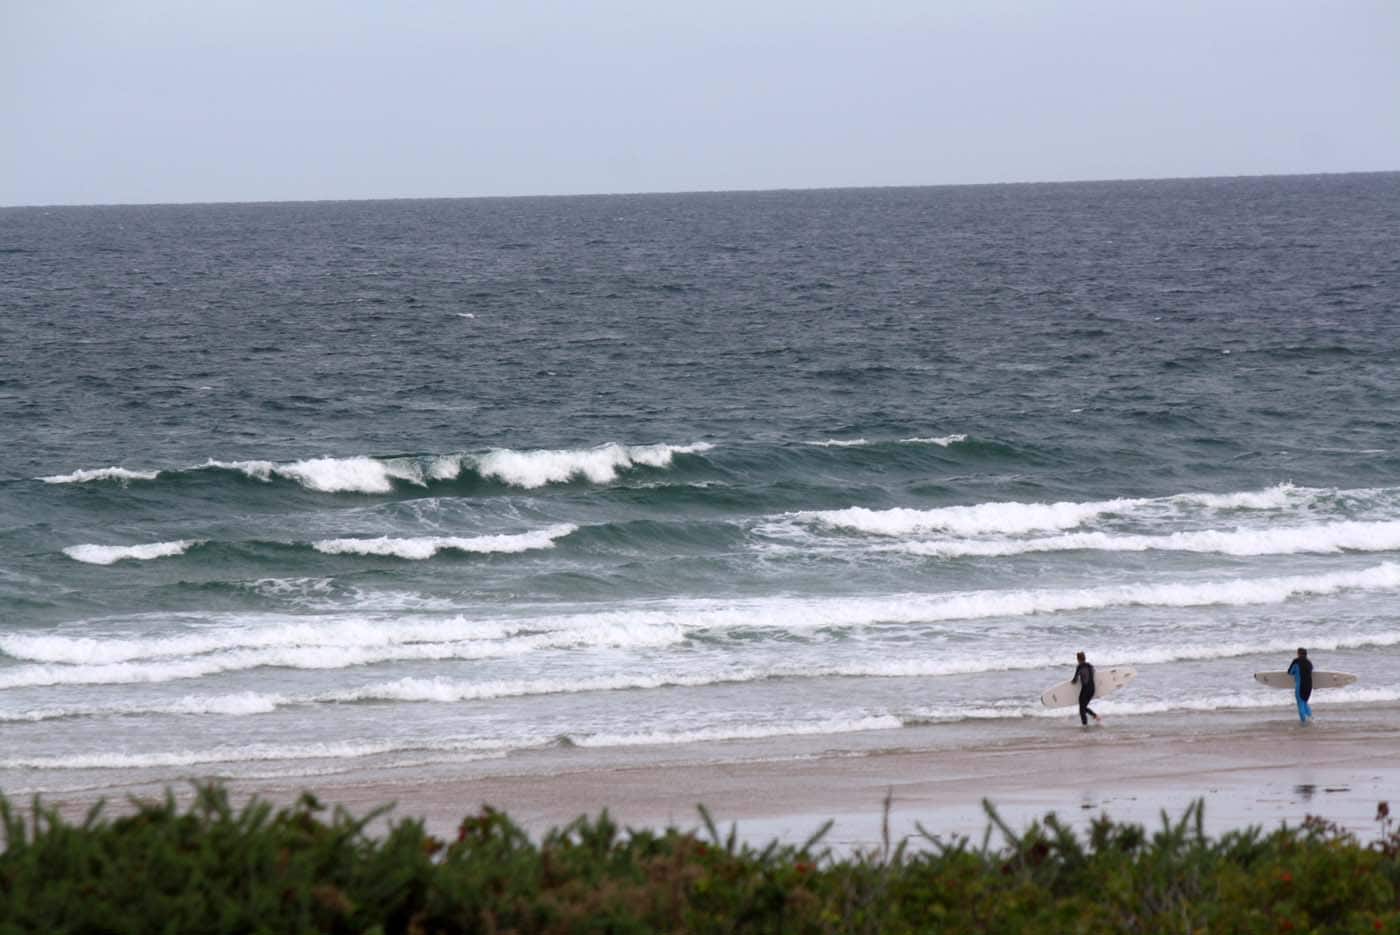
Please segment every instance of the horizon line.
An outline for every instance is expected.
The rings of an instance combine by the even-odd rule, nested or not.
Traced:
[[[161,201],[60,202],[0,204],[0,210],[81,208],[242,206],[293,204],[335,204],[377,202],[485,200],[562,199],[819,192],[940,188],[973,188],[1192,181],[1349,176],[1398,174],[1398,168],[1304,172],[1272,172],[1190,176],[1129,176],[1110,178],[1089,178],[969,182],[850,185],[824,185],[800,187],[765,187],[522,194],[374,196],[336,198]]]

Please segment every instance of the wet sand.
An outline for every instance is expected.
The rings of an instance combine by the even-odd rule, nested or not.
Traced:
[[[453,827],[465,808],[484,802],[504,810],[534,833],[606,807],[621,823],[638,826],[697,825],[696,803],[703,803],[724,827],[735,822],[746,840],[802,842],[829,817],[837,821],[825,842],[843,849],[880,845],[885,798],[890,798],[889,824],[893,838],[916,833],[916,824],[944,838],[965,834],[979,840],[989,823],[981,801],[989,798],[1014,828],[1051,811],[1081,827],[1100,814],[1157,826],[1161,811],[1178,818],[1195,798],[1205,799],[1205,826],[1214,833],[1254,825],[1298,824],[1311,813],[1339,823],[1365,838],[1374,834],[1377,801],[1400,796],[1400,732],[1372,722],[1325,729],[1322,724],[1267,732],[1239,731],[1202,737],[1115,735],[1109,727],[1059,736],[1046,741],[931,751],[894,751],[781,761],[591,770],[552,776],[492,777],[462,783],[434,782],[408,792],[387,784],[356,787],[353,795],[367,804],[398,798],[438,830]]]
[[[1367,841],[1376,835],[1376,802],[1400,798],[1400,708],[1335,711],[1305,728],[1278,711],[1128,719],[1088,730],[1071,723],[938,725],[868,735],[819,749],[780,739],[686,752],[627,750],[554,757],[545,768],[527,759],[344,775],[305,782],[326,802],[343,804],[357,814],[393,801],[395,816],[423,818],[434,833],[451,836],[461,818],[487,804],[505,811],[534,835],[605,808],[627,827],[699,826],[697,804],[704,803],[724,830],[735,824],[745,841],[801,843],[829,818],[836,822],[823,842],[839,851],[880,846],[886,797],[892,839],[916,834],[916,824],[943,839],[966,835],[979,842],[989,824],[981,802],[989,798],[1014,828],[1050,811],[1081,828],[1100,814],[1157,827],[1163,809],[1175,819],[1196,799],[1204,799],[1206,830],[1215,833],[1255,825],[1272,828],[1314,815],[1339,823]],[[286,780],[236,780],[227,783],[238,796],[255,793],[283,802],[294,800],[302,784]],[[49,799],[76,814],[97,792]],[[119,801],[132,792],[150,794],[159,786],[108,790]]]

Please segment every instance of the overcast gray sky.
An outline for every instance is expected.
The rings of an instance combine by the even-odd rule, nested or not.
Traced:
[[[1400,0],[575,0],[0,0],[0,204],[178,202],[753,189],[1355,171],[1400,169]]]

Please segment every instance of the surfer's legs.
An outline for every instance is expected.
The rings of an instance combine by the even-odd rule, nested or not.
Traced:
[[[1312,717],[1312,714],[1308,700],[1299,692],[1295,690],[1295,698],[1297,705],[1300,722],[1305,723]]]
[[[1088,706],[1093,696],[1093,692],[1081,691],[1079,698],[1079,712],[1082,725],[1087,726],[1089,717],[1092,716],[1096,722],[1100,718]]]

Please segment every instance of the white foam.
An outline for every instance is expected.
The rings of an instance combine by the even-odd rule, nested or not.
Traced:
[[[368,645],[323,645],[283,646],[267,649],[240,649],[207,653],[199,656],[73,665],[51,664],[24,665],[0,670],[0,689],[62,685],[139,684],[201,678],[222,673],[270,667],[316,670],[332,670],[390,662],[468,660],[521,656],[543,651],[606,647],[635,649],[663,647],[681,642],[685,635],[676,628],[595,623],[585,626],[502,639],[443,642],[413,642],[391,641]],[[94,655],[105,655],[109,648],[100,644],[94,648]]]
[[[761,739],[773,737],[822,735],[893,729],[903,726],[902,720],[892,715],[878,715],[812,722],[785,722],[766,724],[736,724],[682,731],[661,731],[626,734],[599,734],[571,737],[575,744],[582,747],[606,747],[648,745],[667,745],[734,740]]]
[[[1278,510],[1309,502],[1324,491],[1307,488],[1299,488],[1290,483],[1284,483],[1262,490],[1219,494],[1193,493],[1182,494],[1166,499],[1177,502],[1194,504],[1220,510]]]
[[[1095,707],[1115,716],[1137,716],[1184,711],[1211,711],[1229,709],[1293,708],[1295,703],[1291,692],[1281,692],[1258,686],[1254,691],[1222,694],[1204,697],[1184,697],[1167,700],[1143,701],[1124,701],[1113,698],[1094,702]],[[1321,696],[1314,694],[1314,704],[1320,698],[1328,706],[1339,704],[1369,704],[1400,702],[1400,690],[1349,687],[1342,689],[1325,691]]]
[[[428,467],[427,476],[433,480],[453,480],[460,476],[463,466],[461,456],[451,455],[453,456],[440,456],[433,458]]]
[[[1041,670],[1047,666],[1047,655],[1043,651],[991,654],[983,646],[960,652],[945,651],[923,658],[882,658],[874,661],[827,666],[821,665],[785,664],[715,675],[712,682],[745,681],[772,678],[922,678],[1018,671]],[[1350,633],[1321,637],[1310,634],[1283,634],[1253,641],[1174,642],[1166,646],[1145,647],[1138,642],[1118,644],[1106,641],[1098,644],[1093,659],[1097,665],[1154,665],[1185,661],[1204,661],[1290,653],[1304,638],[1319,651],[1400,646],[1400,632],[1384,633]]]
[[[628,446],[610,444],[590,449],[569,449],[520,451],[501,449],[476,457],[476,467],[483,477],[493,478],[510,485],[531,489],[554,483],[562,483],[580,477],[596,484],[610,483],[616,479],[620,472],[636,465],[660,468],[669,466],[676,454],[695,453],[710,450],[713,446],[706,442],[680,446],[666,445]]]
[[[1033,503],[995,502],[921,510],[906,508],[875,510],[862,507],[797,513],[792,517],[801,522],[883,536],[899,536],[936,530],[967,536],[991,533],[1022,533],[1042,530],[1072,528],[1110,512],[1124,512],[1138,501],[1114,500],[1088,503]]]
[[[1321,596],[1349,590],[1388,590],[1400,588],[1400,564],[1385,563],[1368,569],[1320,574],[1188,583],[1107,586],[1097,588],[1030,590],[1002,592],[974,592],[926,601],[923,607],[910,608],[913,619],[942,620],[1013,616],[1136,605],[1174,607],[1273,604],[1304,596]]]
[[[159,682],[269,666],[326,669],[410,660],[486,659],[573,648],[608,647],[630,650],[674,646],[703,633],[717,638],[732,630],[802,633],[830,627],[862,629],[890,625],[995,619],[1134,606],[1181,607],[1264,605],[1349,591],[1400,589],[1400,564],[1387,562],[1364,569],[1307,575],[1055,589],[992,590],[936,594],[906,593],[873,597],[805,598],[778,597],[733,601],[683,600],[649,603],[600,612],[577,609],[509,618],[348,618],[290,623],[285,616],[241,621],[164,637],[75,637],[59,633],[13,633],[0,637],[0,651],[15,659],[36,663],[0,668],[0,688],[68,684]],[[1163,659],[1260,652],[1266,645],[1252,642],[1233,645],[1216,642],[1195,649],[1179,645],[1125,654],[1124,662],[1145,662],[1153,652]],[[924,672],[980,671],[1017,665],[1002,658],[986,659],[985,648],[972,648],[967,657],[948,656],[937,663],[944,668]],[[1334,637],[1351,645],[1389,645],[1386,634],[1354,633]],[[886,674],[899,674],[901,666],[924,664],[898,658],[884,664]],[[1296,635],[1280,634],[1281,644],[1268,643],[1269,651],[1295,644]],[[1043,659],[1030,652],[1026,663],[1043,666]],[[1309,645],[1325,645],[1328,640],[1309,636]]]
[[[282,617],[239,617],[202,620],[198,629],[176,635],[149,637],[111,637],[69,636],[59,633],[13,633],[0,636],[0,652],[19,660],[77,665],[99,665],[120,662],[194,656],[232,650],[320,647],[333,648],[368,648],[416,643],[485,641],[502,640],[519,632],[529,624],[455,616],[435,619],[387,617],[376,618],[353,616],[305,620]],[[162,623],[158,615],[138,619],[147,626]]]
[[[1193,510],[1228,511],[1243,510],[1274,511],[1307,506],[1325,494],[1338,492],[1282,484],[1263,490],[1221,494],[1189,493],[1153,498],[1118,498],[1100,501],[1023,502],[997,501],[969,505],[926,509],[900,508],[877,510],[861,507],[787,514],[785,518],[804,524],[881,536],[898,537],[931,532],[943,532],[959,536],[1014,535],[1077,528],[1104,517],[1147,518]],[[1350,493],[1376,494],[1376,490]]]
[[[318,458],[286,463],[267,461],[242,461],[234,462],[208,461],[203,468],[235,470],[257,480],[270,481],[274,476],[292,480],[309,489],[320,492],[345,492],[379,494],[392,492],[395,479],[421,486],[425,484],[424,472],[413,459],[394,459],[382,460],[364,456],[344,458]]]
[[[900,439],[901,442],[907,444],[929,444],[946,447],[966,441],[968,437],[966,434],[954,434],[940,437],[915,437]]]
[[[92,705],[51,706],[12,712],[0,711],[0,721],[23,721],[30,722],[64,718],[145,715],[202,715],[247,716],[270,713],[295,700],[279,695],[270,695],[249,691],[235,694],[200,696],[193,695],[170,701],[130,702],[110,702]]]
[[[881,548],[940,558],[969,557],[998,557],[1032,553],[1087,550],[1100,551],[1177,551],[1226,554],[1239,556],[1391,551],[1400,549],[1400,521],[1383,522],[1342,522],[1303,527],[1270,527],[1259,529],[1205,530],[1156,535],[1116,535],[1099,532],[1074,533],[1051,537],[1016,540],[948,540],[911,542]]]
[[[1094,700],[1093,707],[1108,718],[1138,717],[1181,712],[1209,712],[1225,710],[1251,710],[1275,708],[1292,708],[1294,703],[1290,693],[1259,691],[1222,693],[1206,696],[1183,696],[1169,700],[1125,700],[1117,696]],[[1007,703],[969,707],[952,705],[918,709],[910,714],[914,721],[948,721],[1017,718],[1061,719],[1076,717],[1074,708],[1046,708],[1042,704]],[[1400,701],[1400,690],[1386,689],[1344,689],[1327,691],[1323,700],[1328,706],[1350,704],[1380,704]]]
[[[756,670],[707,674],[689,674],[622,675],[572,679],[501,680],[480,683],[441,678],[408,678],[370,684],[358,688],[317,695],[313,700],[317,702],[348,702],[378,700],[446,703],[551,694],[569,694],[677,687],[695,687],[730,683],[768,677],[770,673]]]
[[[180,555],[194,545],[198,544],[199,540],[181,540],[177,541],[145,544],[130,546],[106,546],[94,544],[84,544],[65,547],[62,551],[72,559],[89,564],[108,565],[124,560],[149,560]]]
[[[865,438],[856,438],[854,439],[828,439],[824,441],[813,441],[806,443],[812,446],[819,447],[855,447],[866,446],[871,443]]]
[[[210,764],[242,764],[252,762],[363,758],[408,750],[430,750],[438,752],[481,752],[488,755],[500,755],[496,745],[480,741],[408,742],[347,742],[332,743],[225,745],[201,750],[183,750],[142,753],[95,753],[54,756],[15,757],[0,759],[0,768],[19,769],[124,769],[154,767],[177,767]]]
[[[291,579],[266,578],[240,584],[262,596],[285,601],[296,606],[318,611],[352,609],[367,613],[390,611],[417,610],[450,611],[457,609],[458,605],[448,598],[432,596],[410,591],[387,589],[367,589],[339,583],[333,579],[296,578]]]
[[[65,475],[55,475],[38,478],[46,483],[55,484],[84,483],[97,481],[112,480],[124,483],[134,480],[155,480],[159,475],[160,471],[137,471],[115,466],[103,469],[81,469]]]
[[[1194,606],[1275,604],[1299,597],[1327,595],[1350,590],[1391,590],[1400,588],[1400,564],[1386,562],[1366,569],[1308,575],[1056,589],[985,590],[947,594],[903,593],[875,597],[797,598],[787,597],[729,601],[696,600],[667,602],[652,608],[532,619],[533,625],[547,629],[566,625],[581,626],[626,624],[641,627],[674,627],[686,633],[762,628],[804,633],[821,628],[992,619],[1131,606],[1190,607]]]
[[[315,550],[328,554],[354,554],[374,556],[389,556],[412,560],[426,560],[444,550],[450,550],[474,553],[517,553],[531,550],[553,548],[556,540],[576,531],[577,527],[570,524],[561,524],[546,529],[517,534],[491,535],[472,537],[422,537],[404,538],[382,537],[363,539],[336,539],[314,542]]]

